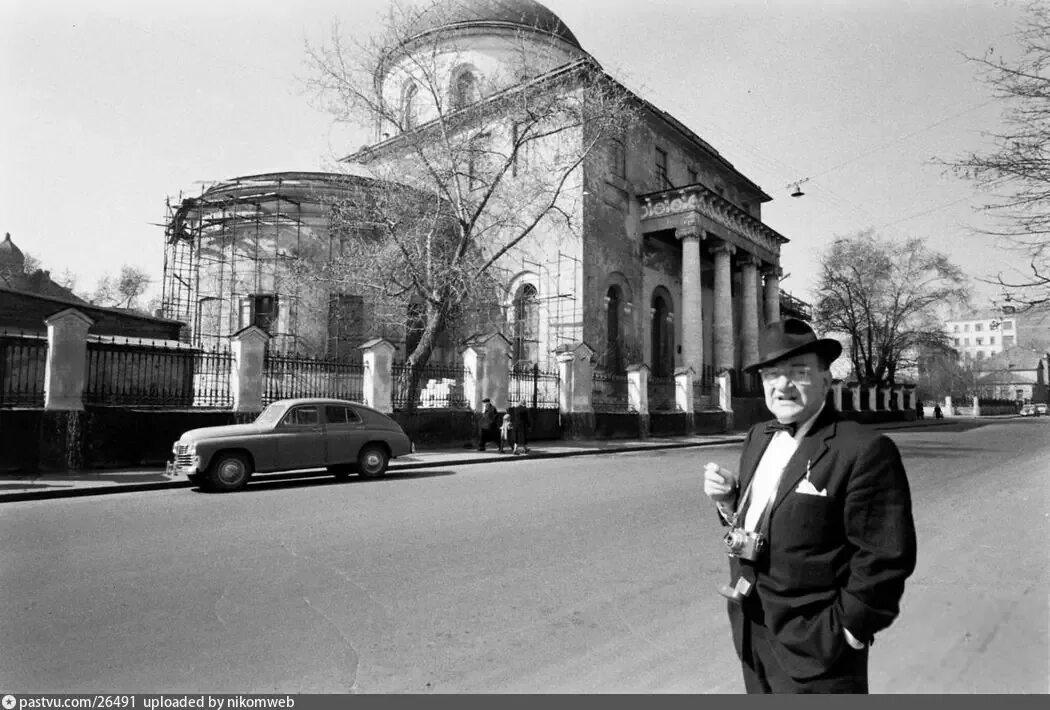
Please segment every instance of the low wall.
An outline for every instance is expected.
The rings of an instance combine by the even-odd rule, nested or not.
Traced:
[[[411,440],[417,445],[448,444],[470,444],[476,436],[476,415],[472,410],[458,409],[420,409],[413,412],[395,412],[389,415],[399,423]]]

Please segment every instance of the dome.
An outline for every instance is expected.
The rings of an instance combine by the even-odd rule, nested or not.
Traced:
[[[3,242],[0,242],[0,269],[9,272],[23,273],[25,266],[25,257],[23,253],[12,241],[9,233],[6,233]]]
[[[580,44],[569,28],[549,9],[535,0],[446,0],[423,11],[409,31],[410,41],[441,30],[477,27],[511,27],[536,31],[555,37],[582,51]]]

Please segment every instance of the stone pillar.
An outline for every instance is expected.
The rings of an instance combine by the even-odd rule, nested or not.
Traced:
[[[372,339],[358,347],[363,351],[363,399],[365,404],[384,413],[391,413],[393,409],[392,403],[393,381],[392,367],[393,356],[396,351],[395,345],[384,339]]]
[[[86,384],[87,362],[86,340],[89,329],[95,321],[75,308],[68,308],[46,319],[48,346],[47,351],[44,382],[44,410],[79,411],[84,410],[83,395]]]
[[[628,389],[628,407],[642,415],[648,415],[648,387],[649,367],[644,364],[633,364],[627,367]]]
[[[693,390],[694,371],[689,367],[682,367],[676,369],[674,374],[675,378],[675,392],[676,408],[680,411],[690,415],[694,414]]]
[[[716,371],[735,368],[734,355],[735,347],[733,322],[731,256],[736,249],[733,245],[724,242],[712,249],[715,259],[714,312],[713,334],[714,348],[713,364]]]
[[[972,402],[973,416],[977,417],[981,416],[980,406],[979,403],[979,399],[976,395],[972,397]]]
[[[872,411],[878,411],[878,385],[869,385],[869,409]]]
[[[944,400],[944,405],[942,413],[943,417],[953,417],[954,413],[951,396],[946,396]]]
[[[726,415],[726,422],[727,430],[733,430],[732,385],[731,372],[723,371],[716,376],[716,381],[719,393],[719,407]]]
[[[567,438],[586,438],[593,437],[595,432],[595,417],[592,403],[593,381],[593,370],[592,359],[595,352],[583,342],[575,345],[559,347],[556,356],[559,366],[561,385],[559,398],[563,436]]]
[[[747,253],[740,261],[741,267],[741,341],[742,348],[741,361],[742,367],[746,367],[759,361],[759,345],[758,274],[759,259],[755,256]]]
[[[861,388],[859,383],[849,383],[848,387],[850,389],[853,411],[861,411]]]
[[[478,393],[477,406],[472,408],[480,412],[481,402],[484,398],[490,398],[494,407],[500,411],[506,411],[508,405],[510,361],[509,357],[511,342],[499,332],[472,339],[470,345],[464,352],[464,364],[468,372],[475,372],[476,385],[473,389]]]
[[[233,395],[233,412],[260,412],[263,408],[264,374],[265,353],[270,334],[253,324],[235,333],[231,338],[232,365],[231,370],[231,388]]]
[[[780,310],[780,296],[779,281],[782,275],[782,269],[777,266],[769,266],[762,272],[765,278],[764,287],[764,311],[766,323],[777,321],[781,319]]]
[[[486,356],[485,350],[475,343],[470,343],[463,351],[461,356],[465,372],[464,379],[464,397],[470,410],[480,412],[482,408],[485,360]]]
[[[700,228],[695,225],[689,225],[675,229],[676,236],[681,242],[682,265],[681,269],[682,285],[682,356],[681,361],[685,367],[691,367],[696,372],[701,372],[703,361],[702,301],[700,241],[702,237]]]
[[[897,409],[900,411],[904,411],[905,409],[904,388],[901,386],[896,386],[896,399]]]
[[[882,403],[882,409],[888,412],[891,408],[891,398],[892,392],[890,387],[884,387],[881,389]]]
[[[840,412],[843,411],[843,382],[835,380],[832,385],[833,398],[835,409]]]

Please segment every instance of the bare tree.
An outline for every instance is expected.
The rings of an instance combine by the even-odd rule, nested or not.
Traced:
[[[995,200],[983,206],[984,211],[997,217],[1000,228],[982,231],[1006,247],[1021,250],[1028,260],[1028,272],[1014,275],[999,274],[993,282],[999,285],[1005,298],[1026,306],[1050,302],[1050,147],[1050,7],[1041,1],[1032,3],[1016,34],[1024,55],[1015,61],[993,56],[967,57],[979,67],[981,77],[992,86],[1003,107],[1004,129],[991,135],[996,147],[988,152],[974,152],[957,159],[940,161],[960,176],[974,181],[993,195]]]
[[[579,233],[585,164],[610,137],[626,130],[635,115],[629,92],[606,76],[589,57],[568,55],[549,34],[522,31],[515,39],[504,37],[502,69],[455,75],[456,68],[477,60],[455,32],[420,28],[444,27],[441,15],[454,7],[447,2],[418,9],[395,2],[379,33],[363,41],[347,40],[335,26],[326,45],[306,47],[312,72],[307,84],[319,102],[339,119],[377,130],[379,142],[350,156],[351,161],[366,165],[379,181],[363,203],[352,201],[332,212],[347,234],[340,251],[318,269],[314,260],[303,263],[324,281],[369,292],[373,301],[403,323],[404,303],[415,303],[418,339],[406,357],[409,401],[413,401],[420,373],[451,322],[471,321],[477,327],[500,317],[496,304],[507,301],[500,263],[536,234]]]
[[[825,331],[843,333],[849,337],[848,350],[855,377],[864,384],[894,384],[899,371],[915,367],[920,353],[947,348],[948,342],[937,310],[948,303],[967,300],[963,273],[942,254],[928,250],[919,239],[911,239],[901,242],[879,239],[872,230],[867,230],[852,236],[837,239],[822,259],[822,270],[815,320]]]
[[[146,291],[150,283],[150,278],[143,270],[131,265],[123,265],[117,276],[105,275],[98,280],[95,291],[85,298],[90,302],[98,306],[132,309],[139,309],[139,299]]]

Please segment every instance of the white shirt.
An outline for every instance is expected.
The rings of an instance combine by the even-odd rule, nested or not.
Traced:
[[[765,451],[757,467],[751,483],[750,503],[746,512],[743,528],[755,532],[762,513],[775,497],[783,471],[798,447],[800,442],[823,410],[823,405],[816,413],[799,426],[794,436],[785,431],[776,432]]]

